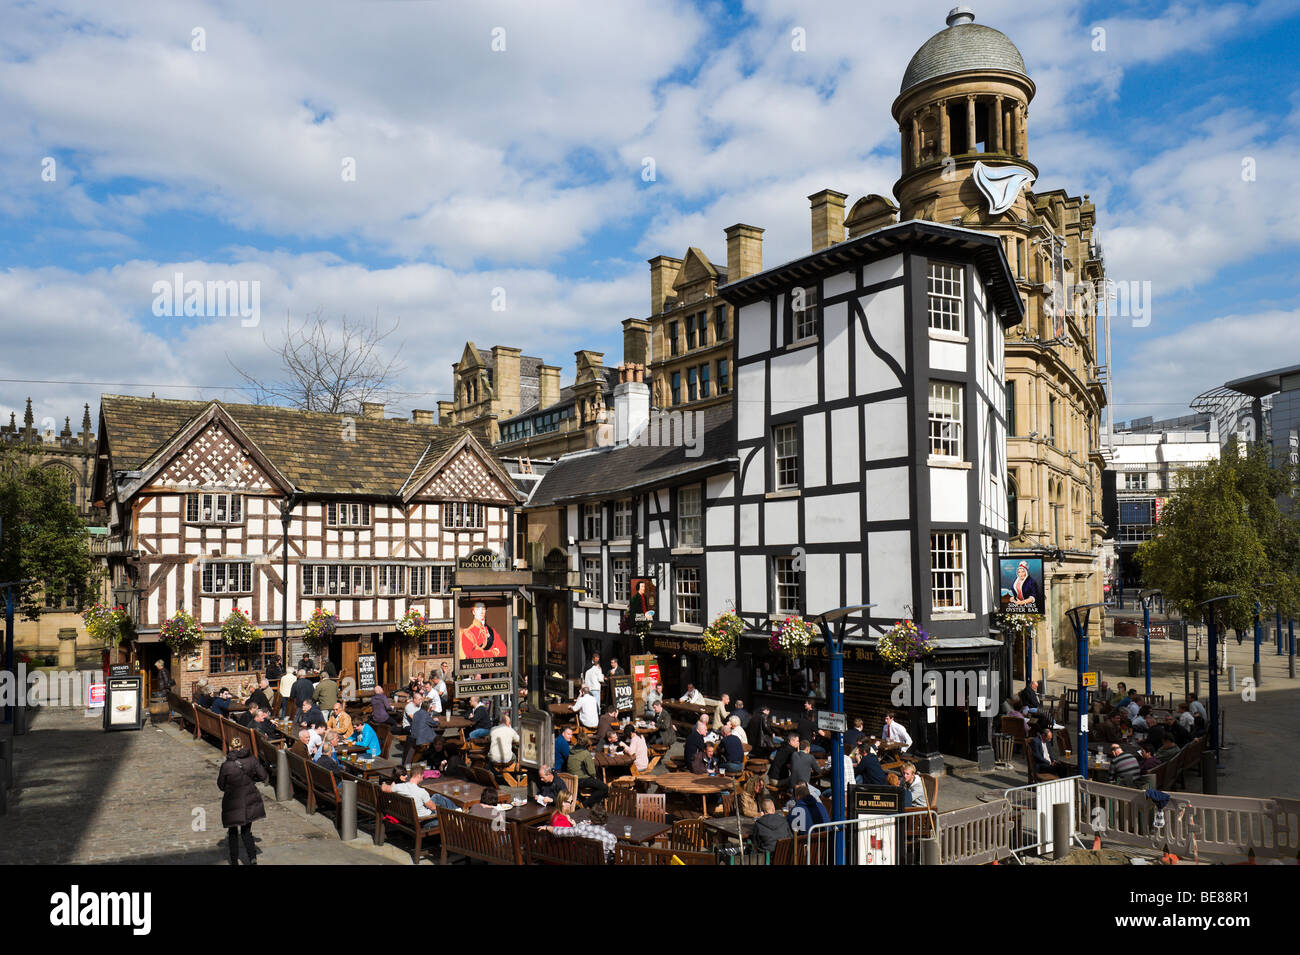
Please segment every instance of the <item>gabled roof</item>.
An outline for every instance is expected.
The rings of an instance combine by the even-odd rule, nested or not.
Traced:
[[[472,441],[480,455],[502,474],[502,484],[511,485],[495,456],[464,429],[398,420],[307,412],[284,407],[107,395],[101,398],[100,454],[107,454],[114,472],[135,472],[133,484],[165,466],[177,450],[176,441],[208,420],[221,420],[287,483],[304,495],[399,498],[419,467],[431,474],[435,462],[443,460],[452,448]]]
[[[684,447],[655,447],[631,445],[599,448],[569,454],[562,457],[550,468],[527,502],[527,507],[547,507],[580,500],[598,500],[646,488],[674,483],[689,476],[720,472],[733,468],[738,463],[733,404],[728,402],[692,412],[703,416],[700,454],[691,457]]]

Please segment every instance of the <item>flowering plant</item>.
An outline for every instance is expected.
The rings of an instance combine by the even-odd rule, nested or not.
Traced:
[[[253,624],[248,615],[236,606],[223,622],[221,634],[225,643],[233,647],[246,648],[256,645],[264,636],[264,631]]]
[[[99,602],[84,611],[82,615],[88,632],[94,639],[103,643],[107,646],[116,647],[131,631],[131,623],[124,606],[118,605],[110,607]]]
[[[203,628],[187,611],[181,611],[164,621],[160,629],[161,638],[174,653],[186,653],[198,646],[204,638]]]
[[[304,640],[313,651],[319,653],[326,647],[337,629],[338,619],[337,614],[318,606],[313,612],[304,627],[303,636]]]
[[[735,659],[739,637],[743,631],[743,622],[734,610],[727,610],[717,616],[714,620],[703,632],[703,647],[705,652],[725,660]]]
[[[876,651],[885,659],[898,667],[930,654],[934,648],[928,633],[919,629],[913,620],[909,619],[898,622],[880,638]]]
[[[814,637],[820,636],[820,631],[818,627],[798,617],[791,616],[777,622],[774,626],[771,638],[771,648],[793,657],[801,655],[808,647]]]
[[[1005,611],[998,611],[993,614],[993,626],[1002,632],[1004,636],[1017,637],[1026,635],[1033,632],[1036,616],[1022,613],[1009,613]]]
[[[405,636],[418,638],[427,632],[427,618],[418,610],[411,607],[397,623],[396,629]]]

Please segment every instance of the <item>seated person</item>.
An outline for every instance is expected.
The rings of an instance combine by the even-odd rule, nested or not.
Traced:
[[[860,784],[873,785],[888,785],[886,774],[881,765],[875,751],[874,746],[863,751],[860,747],[860,758],[857,763],[855,781]]]
[[[473,726],[468,733],[468,739],[474,740],[490,736],[492,728],[489,709],[487,702],[482,700],[478,696],[470,697],[471,712],[469,718]]]
[[[706,743],[702,749],[697,749],[693,756],[690,771],[698,775],[705,775],[718,770],[719,764],[715,752],[715,744],[711,743]]]
[[[1031,756],[1034,760],[1036,772],[1052,774],[1060,777],[1077,775],[1077,769],[1072,765],[1054,759],[1051,754],[1050,746],[1053,736],[1051,729],[1043,729],[1032,740],[1030,746]]]
[[[337,698],[327,719],[327,728],[336,732],[343,738],[351,736],[354,731],[353,722],[347,713],[344,701]]]
[[[762,813],[755,821],[752,836],[752,845],[757,852],[770,854],[775,851],[777,844],[781,839],[790,838],[793,834],[791,827],[785,816],[777,813],[775,803],[770,796],[764,794],[761,804]]]
[[[313,761],[318,765],[337,776],[344,772],[343,766],[336,761],[333,745],[327,740],[322,742]]]
[[[214,712],[223,717],[228,716],[229,707],[233,702],[233,697],[229,688],[223,687],[218,692],[216,696],[211,703],[211,708]]]
[[[1125,752],[1118,743],[1112,743],[1109,750],[1110,754],[1112,779],[1119,785],[1135,785],[1141,774],[1141,763],[1135,755]]]
[[[920,808],[929,808],[927,796],[923,781],[917,773],[916,768],[912,763],[904,764],[902,782],[905,792],[904,804],[905,808],[915,807]]]
[[[1155,756],[1155,749],[1152,743],[1148,740],[1140,745],[1139,753],[1140,767],[1140,773],[1145,774],[1154,772],[1161,764],[1161,760]]]
[[[1132,718],[1131,723],[1132,729],[1136,732],[1145,732],[1150,729],[1148,718],[1151,713],[1151,706],[1144,705],[1139,708],[1138,716]]]
[[[861,716],[853,719],[852,726],[843,733],[843,746],[844,752],[849,753],[853,752],[864,735],[864,722]]]
[[[734,727],[729,722],[723,726],[721,768],[726,772],[743,772],[745,756],[742,742]]]
[[[739,738],[742,746],[748,745],[749,742],[741,720],[737,715],[733,714],[727,721],[727,726],[731,727],[731,732]]]
[[[597,776],[594,758],[589,748],[589,742],[585,734],[576,737],[568,761],[568,772],[576,777],[579,794],[586,793],[582,800],[584,807],[590,808],[603,802],[608,794],[608,786]]]
[[[601,807],[593,807],[590,812],[590,819],[567,826],[553,826],[551,830],[553,835],[568,838],[582,838],[598,842],[604,847],[607,861],[611,860],[619,839],[604,826],[608,818],[606,812]]]
[[[552,832],[559,829],[569,828],[573,826],[571,817],[575,810],[575,795],[568,792],[561,784],[557,794],[555,804],[557,808],[552,814],[549,826]]]
[[[374,758],[380,755],[382,748],[374,728],[370,723],[362,723],[353,727],[354,731],[350,738],[351,742],[364,748],[368,757]]]
[[[202,679],[195,684],[193,690],[192,701],[195,705],[200,706],[206,709],[211,709],[213,700],[209,685],[206,679]]]
[[[676,743],[676,732],[674,723],[668,711],[663,708],[661,701],[657,700],[652,705],[655,726],[657,731],[653,738],[655,745],[670,747]]]
[[[491,730],[489,736],[489,758],[492,763],[502,766],[508,766],[514,762],[514,747],[519,743],[520,739],[518,732],[513,729],[509,713],[503,713],[498,725]]]
[[[271,719],[269,709],[258,708],[254,711],[254,718],[248,725],[262,734],[269,740],[274,740],[282,738],[281,732]]]
[[[613,723],[618,722],[618,711],[612,704],[606,707],[598,722],[596,733],[597,740],[607,740],[610,733],[613,729]]]
[[[320,708],[313,703],[309,702],[299,708],[295,717],[295,726],[313,728],[318,727],[324,729],[327,725],[326,719]]]
[[[397,772],[398,783],[381,783],[381,788],[384,792],[401,794],[414,801],[416,805],[417,818],[422,827],[431,829],[437,827],[436,811],[437,807],[456,809],[456,804],[442,794],[430,793],[412,780],[411,770],[402,766]]]
[[[704,695],[692,684],[688,682],[686,692],[679,698],[679,702],[701,705],[704,703]]]
[[[753,775],[750,780],[741,786],[738,795],[740,816],[757,819],[762,813],[762,801],[767,794],[766,785],[763,777],[759,775]]]
[[[238,724],[250,728],[259,710],[256,704],[249,704],[248,709],[243,713],[237,715],[232,719]]]
[[[1178,755],[1180,748],[1172,738],[1166,737],[1162,741],[1159,747],[1155,752],[1156,758],[1162,763],[1168,762]]]
[[[539,769],[535,795],[543,800],[545,804],[552,804],[558,807],[560,803],[560,795],[566,792],[565,786],[553,771],[551,766],[543,764]]]
[[[1124,715],[1118,710],[1113,710],[1108,717],[1100,719],[1096,722],[1095,733],[1099,740],[1107,744],[1120,742],[1124,737],[1122,721]]]
[[[269,695],[270,687],[269,682],[264,676],[251,691],[246,700],[250,705],[255,703],[259,708],[269,711],[271,707]]]
[[[792,832],[796,834],[806,833],[815,825],[829,822],[829,815],[821,801],[813,795],[805,784],[799,784],[793,790],[794,801],[787,815],[787,821]]]
[[[619,751],[633,757],[633,765],[637,773],[645,773],[649,766],[649,755],[644,736],[637,732],[633,726],[629,724],[624,730],[619,743]]]

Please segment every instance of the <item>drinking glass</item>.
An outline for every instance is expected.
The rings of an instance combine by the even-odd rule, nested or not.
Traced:
[[[632,827],[629,825],[625,825],[623,832],[625,839],[630,839],[632,832]]]

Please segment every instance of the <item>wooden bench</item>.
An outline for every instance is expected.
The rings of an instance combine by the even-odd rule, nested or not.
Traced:
[[[573,837],[559,837],[542,828],[524,827],[522,834],[524,847],[524,857],[528,865],[606,865],[605,847],[595,840]]]
[[[375,845],[383,845],[385,841],[385,825],[384,814],[381,810],[382,797],[383,793],[379,783],[366,780],[357,780],[357,810],[359,824],[362,819],[366,819],[371,822],[373,830],[373,841]]]
[[[223,743],[221,724],[221,717],[213,711],[195,704],[193,708],[197,725],[196,738],[200,738],[205,735],[217,743]]]
[[[256,756],[256,744],[253,738],[253,732],[245,727],[227,718],[219,718],[219,724],[223,753],[229,753],[232,749],[236,751],[244,747]]]
[[[682,865],[717,865],[717,857],[711,852],[676,850],[647,846],[637,846],[620,843],[616,848],[613,861],[615,865],[672,865],[675,857]]]
[[[523,864],[519,843],[518,828],[514,822],[507,822],[503,829],[493,829],[493,820],[440,806],[437,811],[441,842],[441,862],[446,865],[449,854],[459,854],[467,860],[475,859],[493,864],[514,865]]]
[[[413,864],[417,864],[424,855],[432,856],[433,848],[430,843],[440,835],[440,818],[436,815],[419,819],[417,806],[412,798],[400,793],[390,793],[379,790],[379,810],[386,817],[382,821],[385,836],[394,831],[409,835],[413,840],[411,852]],[[442,858],[445,863],[445,847]]]
[[[172,712],[176,713],[180,721],[194,734],[196,739],[200,736],[193,702],[183,699],[173,691],[168,691],[168,703]]]
[[[290,751],[287,755],[289,766],[291,783],[295,792],[301,790],[305,795],[305,802],[308,813],[312,813],[316,810],[313,789],[307,767],[310,761],[296,752]]]
[[[323,807],[332,810],[336,828],[341,831],[342,825],[341,802],[336,776],[313,761],[307,761],[305,767],[312,791],[315,812]]]

